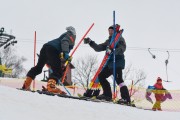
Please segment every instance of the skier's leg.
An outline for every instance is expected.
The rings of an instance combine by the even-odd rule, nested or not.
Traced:
[[[122,69],[120,68],[116,68],[116,81],[120,88],[120,90],[122,102],[123,102],[127,103],[125,102],[130,103],[131,102],[129,93],[128,89],[123,80],[122,75]]]
[[[29,90],[30,90],[30,86],[32,82],[32,80],[34,80],[36,76],[37,75],[41,73],[42,72],[42,68],[43,68],[46,62],[46,53],[45,52],[46,46],[43,46],[40,52],[40,54],[37,65],[36,66],[31,68],[27,74],[26,76],[27,76],[25,81],[24,82],[22,89]]]
[[[108,78],[111,74],[112,76],[112,71],[109,71],[111,70],[107,67],[105,67],[100,73],[98,77],[99,79],[99,81],[102,87],[103,91],[103,95],[108,97],[112,99],[112,94],[110,85],[106,78]]]
[[[160,111],[162,110],[161,107],[161,103],[163,96],[164,95],[158,92],[163,92],[158,90],[157,90],[156,89],[157,93],[155,93],[156,103],[156,109]]]
[[[161,106],[161,101],[157,101],[157,110],[162,111]]]
[[[58,79],[59,81],[62,76],[61,64],[61,60],[60,60],[58,51],[54,48],[50,46],[48,46],[48,50],[46,51],[47,59],[53,72],[50,74],[47,85],[47,90],[50,92],[64,94],[66,93],[60,90],[60,89],[56,87],[56,83],[58,83]]]
[[[156,111],[156,110],[158,106],[158,102],[157,100],[153,106],[152,110]]]

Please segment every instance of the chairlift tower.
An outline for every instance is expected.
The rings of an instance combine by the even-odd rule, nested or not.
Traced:
[[[8,46],[16,44],[18,42],[15,40],[15,36],[7,34],[4,32],[4,28],[2,27],[0,30],[0,48],[4,46],[4,48],[5,50]]]

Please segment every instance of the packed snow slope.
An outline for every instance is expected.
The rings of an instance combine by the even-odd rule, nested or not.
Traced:
[[[57,119],[66,120],[85,120],[83,119],[90,120],[135,120],[153,120],[157,119],[170,120],[180,120],[180,116],[178,112],[152,111],[139,109],[126,106],[112,104],[106,103],[99,103],[87,101],[78,100],[66,98],[62,98],[55,96],[39,95],[41,94],[24,91],[18,90],[17,89],[4,86],[0,86],[0,120],[59,120]]]

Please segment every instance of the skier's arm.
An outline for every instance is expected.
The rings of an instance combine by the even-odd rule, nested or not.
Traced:
[[[69,42],[67,37],[64,37],[61,42],[61,50],[63,51],[61,51],[63,54],[63,58],[66,60],[71,59],[73,58],[70,58],[69,54],[70,50],[69,45],[70,47]],[[61,53],[60,52],[60,54],[61,54]]]
[[[124,38],[122,37],[121,37],[116,49],[116,53],[121,55],[124,54],[124,53],[126,49],[126,43]]]
[[[61,43],[61,49],[63,53],[69,53],[69,42],[66,40],[62,40]]]
[[[106,50],[107,44],[108,41],[105,41],[105,42],[101,44],[97,44],[93,41],[92,40],[89,44],[94,50],[98,52]]]

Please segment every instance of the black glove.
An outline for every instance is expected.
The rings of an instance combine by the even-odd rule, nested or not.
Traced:
[[[88,37],[89,38],[84,38],[84,44],[89,44],[92,40]]]

